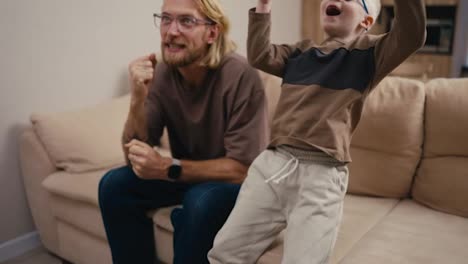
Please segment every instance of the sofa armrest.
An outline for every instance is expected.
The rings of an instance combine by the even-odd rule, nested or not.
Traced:
[[[57,254],[59,253],[59,245],[57,233],[57,223],[51,212],[50,203],[50,194],[43,188],[42,183],[46,177],[57,170],[50,159],[46,151],[31,127],[29,127],[19,136],[19,147],[20,163],[26,194],[35,225],[39,233],[43,245],[49,250]]]

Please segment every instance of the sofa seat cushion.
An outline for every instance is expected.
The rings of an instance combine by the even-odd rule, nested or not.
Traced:
[[[99,207],[98,196],[98,185],[100,180],[109,169],[79,173],[71,173],[64,171],[59,171],[52,174],[44,180],[42,184],[49,192],[53,194],[51,200],[51,205],[54,216],[66,222],[89,232],[101,238],[105,238]],[[173,208],[178,206],[171,206],[148,212],[148,216],[153,219],[154,223],[160,227],[168,231],[173,232],[173,228],[170,219],[170,214]]]
[[[413,199],[430,207],[440,211],[461,216],[468,217],[468,137],[468,79],[434,79],[427,84],[426,98],[425,139],[424,152],[420,167],[416,175],[412,191]]]
[[[369,95],[364,105],[362,117],[351,142],[351,154],[353,161],[349,164],[350,174],[348,193],[367,195],[391,198],[405,198],[409,196],[414,175],[422,152],[423,136],[423,123],[425,96],[423,83],[418,81],[393,77],[388,77]]]
[[[332,262],[337,263],[342,260],[359,240],[370,230],[379,223],[399,204],[400,200],[396,199],[382,198],[366,197],[362,196],[346,195],[345,199],[342,224],[339,231],[337,240],[332,257]]]
[[[411,200],[405,200],[398,204],[396,208],[360,240],[339,264],[348,264],[379,263],[393,264],[409,263],[413,264],[442,263],[466,263],[468,256],[468,252],[466,249],[466,243],[468,235],[468,219],[461,217],[443,213],[430,209]]]
[[[400,201],[396,199],[374,198],[361,196],[347,195],[346,194],[343,215],[343,221],[340,228],[336,244],[332,256],[331,263],[338,263],[364,235],[381,221]],[[261,256],[258,262],[260,264],[280,264],[283,250],[283,232],[280,235],[269,248],[267,252]]]
[[[344,257],[354,244],[362,238],[366,232],[371,229],[389,213],[397,204],[400,200],[392,199],[374,198],[350,195],[346,195],[345,202],[343,223],[340,229],[338,239],[332,259],[336,262]],[[267,250],[267,252],[259,259],[258,264],[272,264],[281,263],[281,259],[283,248],[283,239],[284,233],[281,233]],[[168,231],[173,232],[173,228],[170,221],[170,213],[174,207],[166,207],[155,212],[153,219],[156,225]]]
[[[48,191],[55,195],[64,197],[73,200],[92,204],[99,207],[98,198],[98,185],[100,180],[109,169],[104,169],[102,170],[98,170],[81,173],[71,173],[64,171],[58,171],[52,174],[45,179],[42,184]]]
[[[343,258],[360,239],[370,230],[376,225],[398,204],[399,200],[395,199],[375,198],[350,195],[346,195],[345,200],[343,222],[339,232],[338,238],[332,258],[332,262],[336,263]],[[280,264],[283,251],[283,242],[284,232],[282,232],[269,247],[265,253],[258,259],[258,264]],[[157,210],[153,216],[154,223],[159,227],[169,232],[173,232],[173,228],[170,221],[170,214],[173,208],[178,206],[164,208]],[[173,252],[164,252],[171,256]],[[172,251],[172,248],[168,250]]]

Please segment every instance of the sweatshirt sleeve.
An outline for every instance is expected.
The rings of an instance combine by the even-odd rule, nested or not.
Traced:
[[[296,45],[275,45],[270,43],[271,19],[270,13],[256,13],[254,8],[249,10],[249,21],[247,45],[247,55],[249,63],[256,68],[268,73],[275,75],[281,78],[283,77],[284,68],[288,58],[296,49]]]
[[[382,79],[411,55],[424,45],[426,37],[426,17],[424,0],[395,0],[395,18],[391,30],[377,41],[375,48],[375,76],[371,87],[375,87]]]

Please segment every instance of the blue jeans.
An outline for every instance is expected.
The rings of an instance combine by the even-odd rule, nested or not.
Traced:
[[[171,215],[171,220],[174,227],[174,264],[185,264],[189,263],[198,264],[208,263],[207,254],[211,248],[216,234],[223,225],[230,213],[235,203],[240,185],[216,182],[211,182],[191,185],[183,183],[172,182],[161,180],[142,180],[136,176],[130,167],[126,166],[108,172],[101,180],[99,184],[99,202],[106,233],[111,250],[114,264],[154,264],[156,258],[155,253],[155,246],[152,220],[147,215],[148,210],[182,203],[182,208],[174,209]]]

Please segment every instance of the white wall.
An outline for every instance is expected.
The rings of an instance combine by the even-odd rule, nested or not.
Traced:
[[[138,1],[118,0],[0,0],[0,200],[0,244],[18,237],[34,230],[23,188],[19,168],[17,143],[20,127],[28,123],[29,115],[35,111],[58,111],[91,105],[125,93],[127,89],[127,64],[133,58],[159,49],[159,34],[154,28],[152,22],[152,13],[159,10],[162,0],[142,0]],[[300,0],[274,2],[272,40],[276,42],[296,42],[300,36]],[[232,37],[238,43],[240,53],[245,54],[245,48],[247,24],[247,10],[255,4],[255,0],[221,0],[233,24]]]

